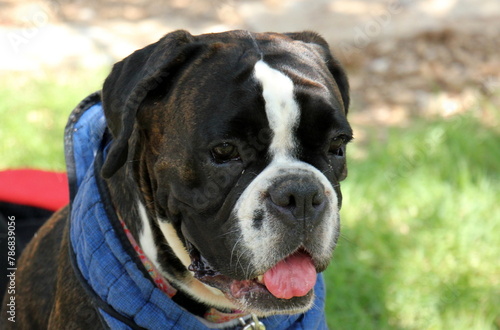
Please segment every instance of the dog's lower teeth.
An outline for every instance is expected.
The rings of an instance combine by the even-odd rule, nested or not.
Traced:
[[[257,282],[262,283],[263,283],[263,275],[259,275],[256,279]]]

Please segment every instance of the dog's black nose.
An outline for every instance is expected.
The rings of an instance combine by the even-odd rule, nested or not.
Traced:
[[[312,176],[296,175],[289,175],[279,179],[268,189],[269,197],[269,203],[270,211],[274,213],[284,220],[294,223],[298,220],[305,221],[312,224],[319,219],[322,212],[324,211],[327,200],[324,191],[324,187],[317,179]]]

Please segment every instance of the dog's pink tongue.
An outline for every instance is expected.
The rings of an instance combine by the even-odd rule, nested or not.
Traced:
[[[306,295],[314,286],[316,282],[316,272],[310,256],[304,253],[296,253],[279,262],[279,263],[265,273],[263,277],[263,281],[268,290],[277,298],[288,299]]]

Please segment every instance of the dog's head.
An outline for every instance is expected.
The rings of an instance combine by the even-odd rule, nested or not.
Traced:
[[[257,34],[241,31],[193,36],[184,31],[178,31],[167,35],[158,42],[136,52],[115,65],[103,88],[103,104],[109,127],[114,139],[103,168],[103,176],[110,177],[122,167],[130,172],[141,191],[139,203],[143,220],[140,241],[147,254],[173,284],[204,303],[222,307],[235,307],[261,315],[302,312],[310,308],[313,300],[316,275],[327,267],[339,235],[340,181],[346,177],[346,145],[353,135],[346,118],[349,103],[348,84],[344,71],[330,53],[326,41],[312,32],[284,34],[267,33]]]

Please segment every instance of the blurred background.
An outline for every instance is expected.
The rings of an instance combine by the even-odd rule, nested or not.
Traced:
[[[355,131],[355,140],[349,147],[349,176],[343,184],[342,237],[331,265],[325,275],[328,287],[327,316],[331,329],[500,329],[500,108],[500,1],[496,0],[371,0],[165,0],[161,1],[79,0],[1,0],[0,8],[0,169],[29,168],[64,171],[63,128],[73,107],[88,94],[100,88],[113,63],[176,29],[186,29],[195,34],[235,29],[284,32],[313,29],[323,35],[348,72],[352,89],[352,105],[349,116]]]

